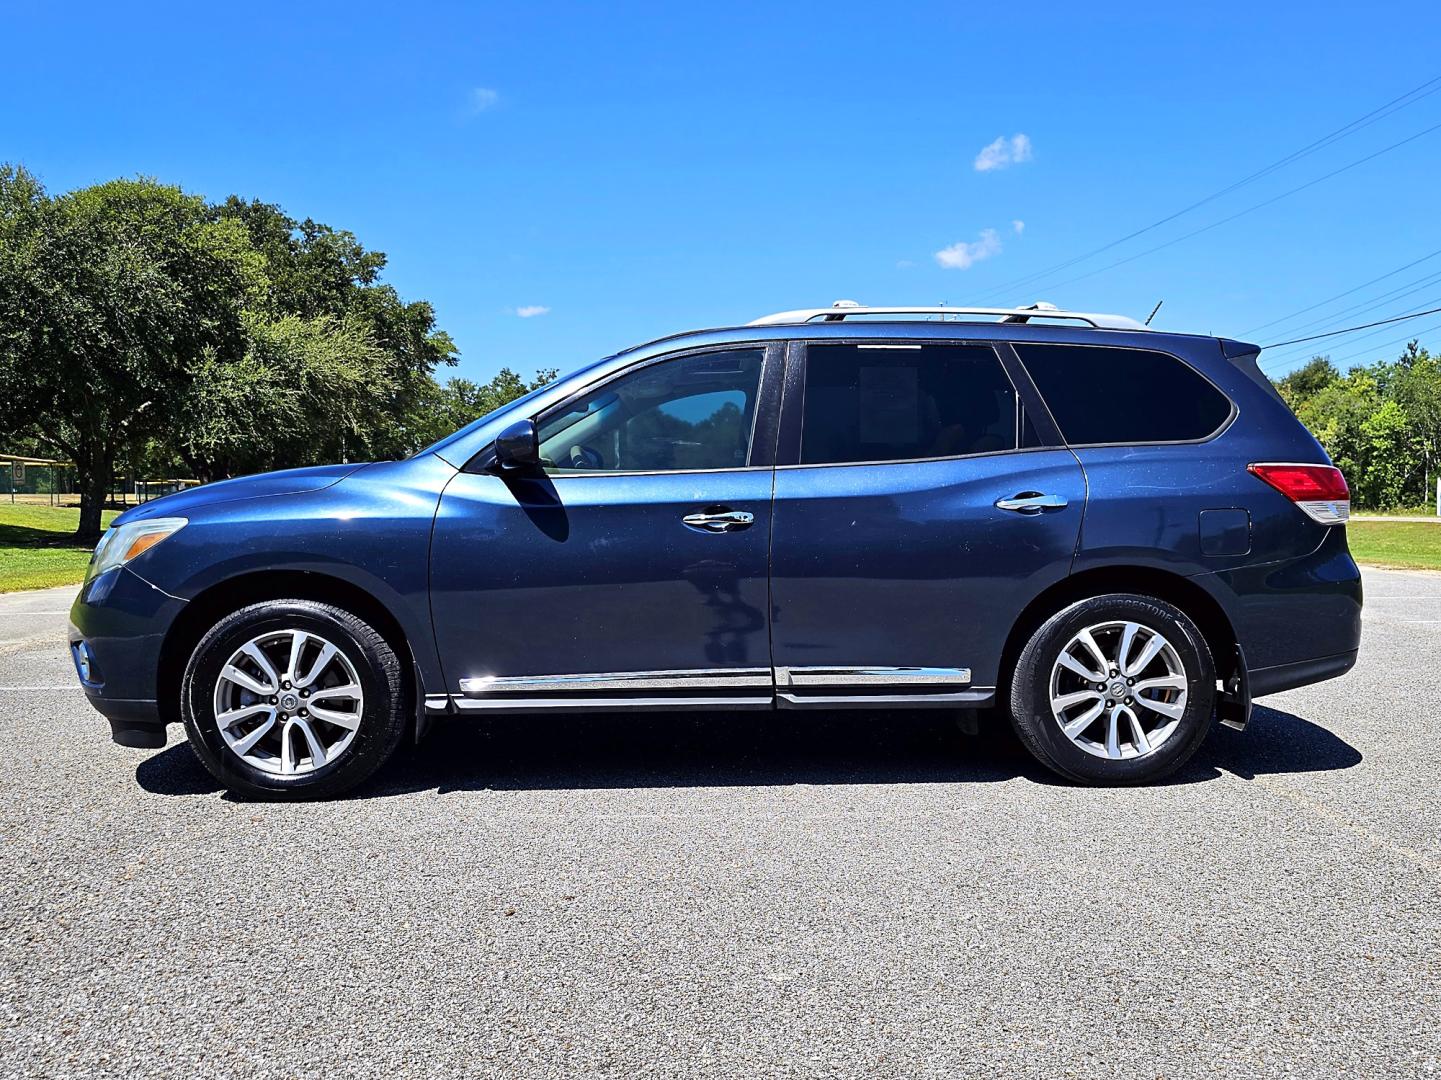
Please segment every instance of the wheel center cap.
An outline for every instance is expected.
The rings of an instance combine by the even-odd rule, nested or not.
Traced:
[[[1116,699],[1124,699],[1129,693],[1130,689],[1124,679],[1117,679],[1110,683],[1108,689],[1110,696]]]
[[[287,711],[292,711],[298,708],[299,700],[295,694],[291,693],[286,693],[281,697],[280,702],[281,707]]]

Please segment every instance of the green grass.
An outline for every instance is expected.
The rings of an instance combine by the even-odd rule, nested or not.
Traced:
[[[1352,521],[1347,527],[1349,547],[1357,562],[1370,565],[1441,570],[1441,523],[1390,521]]]
[[[1353,506],[1353,513],[1370,516],[1389,517],[1414,517],[1437,518],[1436,507],[1432,505],[1413,507],[1401,507],[1384,510],[1372,510]]]
[[[78,510],[29,505],[0,503],[0,592],[78,583],[83,579],[91,548],[75,544],[71,536],[78,523]],[[1348,538],[1351,551],[1358,562],[1372,565],[1441,570],[1441,523],[1369,521],[1354,521],[1348,525]],[[117,512],[106,511],[103,520],[107,525]]]
[[[0,592],[73,584],[82,581],[90,558],[91,547],[75,544],[73,533],[78,524],[79,510],[19,504],[0,503]],[[118,512],[107,511],[102,518],[108,524]]]

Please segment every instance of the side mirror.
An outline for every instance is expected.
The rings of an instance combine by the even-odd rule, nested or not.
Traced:
[[[524,419],[509,425],[497,437],[494,445],[495,467],[503,472],[530,468],[539,464],[540,458],[537,429],[532,419]]]

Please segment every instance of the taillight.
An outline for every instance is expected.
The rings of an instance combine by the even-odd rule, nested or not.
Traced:
[[[1286,496],[1313,520],[1324,525],[1344,524],[1349,518],[1350,506],[1349,489],[1341,471],[1333,466],[1284,463],[1260,463],[1248,465],[1248,470]]]

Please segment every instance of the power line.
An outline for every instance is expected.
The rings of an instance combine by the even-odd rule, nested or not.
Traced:
[[[1371,354],[1378,350],[1419,339],[1421,337],[1441,329],[1441,323],[1437,323],[1408,334],[1402,337],[1383,342],[1332,361],[1336,365],[1343,364],[1355,359]]]
[[[1315,328],[1333,327],[1355,313],[1375,308],[1384,302],[1390,303],[1427,290],[1441,280],[1441,271],[1438,271],[1341,309],[1327,315],[1292,327],[1289,332],[1301,334]]]
[[[1395,150],[1440,129],[1441,122],[1305,183],[1200,228],[1099,268],[1048,286],[1053,289],[1077,282],[1126,264],[1214,229],[1289,197]]]
[[[1441,307],[1433,307],[1384,320],[1288,342],[1276,343],[1283,345],[1344,335],[1374,327],[1384,326],[1441,312]],[[1305,352],[1314,352],[1306,350],[1301,353],[1285,356],[1276,361],[1261,366],[1263,371],[1269,374],[1300,360]],[[1382,348],[1391,342],[1373,346],[1354,355],[1360,355],[1372,348]],[[1418,333],[1427,333],[1436,327],[1430,327]],[[1406,340],[1417,335],[1412,334],[1400,340]],[[1373,335],[1362,335],[1368,337]]]
[[[1050,274],[1067,268],[1153,230],[1271,173],[1421,100],[1441,89],[1441,75],[1438,75],[1340,128],[1221,189],[1173,213],[1124,236],[1074,258],[1013,280],[985,294],[982,298],[996,295],[1033,282]]]
[[[1238,336],[1243,337],[1261,329],[1265,329],[1316,309],[1343,298],[1371,285],[1386,279],[1440,255],[1441,248],[1429,254],[1338,294],[1265,323],[1241,331]]]
[[[1441,312],[1441,306],[1417,312],[1410,313],[1330,332],[1265,345],[1263,348],[1272,348],[1347,334],[1361,330],[1394,323],[1435,313]]]

